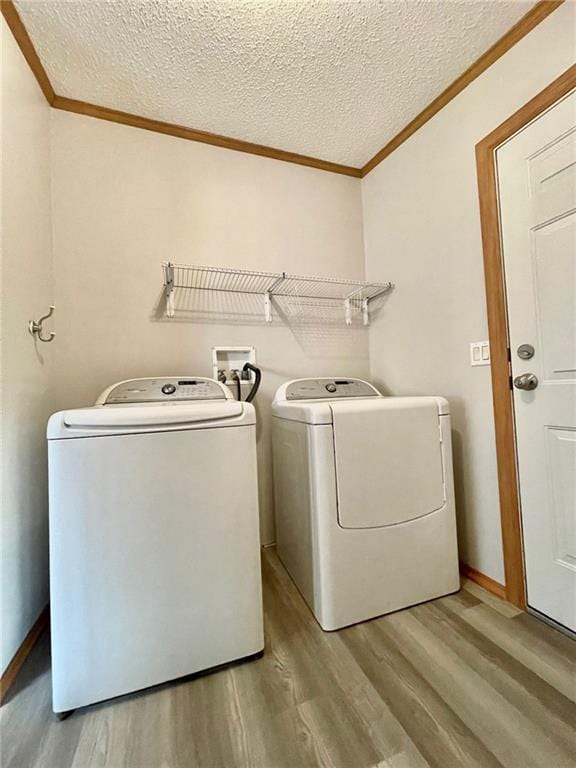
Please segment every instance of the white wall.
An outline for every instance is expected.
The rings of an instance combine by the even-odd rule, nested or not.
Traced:
[[[264,381],[256,402],[259,413],[259,458],[262,535],[264,543],[273,540],[273,521],[269,426],[270,401],[277,386],[288,378],[317,375],[368,375],[368,340],[366,331],[321,325],[310,326],[263,323],[261,298],[248,306],[256,315],[247,322],[199,322],[189,315],[167,322],[163,319],[161,262],[168,259],[176,262],[362,278],[364,267],[360,180],[194,143],[55,110],[52,115],[52,164],[57,331],[55,387],[58,408],[91,404],[104,387],[118,380],[137,376],[190,374],[211,376],[211,346],[216,345],[255,345]],[[242,458],[223,457],[223,474],[227,463]]]
[[[367,275],[370,279],[390,279],[398,285],[369,334],[372,377],[391,394],[437,393],[448,397],[452,405],[457,502],[462,560],[498,581],[504,581],[490,377],[489,367],[469,367],[469,342],[488,338],[474,147],[487,134],[575,62],[576,54],[576,23],[574,2],[564,4],[467,88],[362,181]]]
[[[1,633],[0,666],[4,670],[48,600],[47,551],[47,483],[45,427],[51,406],[49,396],[49,369],[54,345],[35,344],[27,329],[28,321],[45,313],[52,300],[50,203],[49,107],[6,24],[2,18],[2,210],[0,416],[1,455],[0,460],[1,494]]]

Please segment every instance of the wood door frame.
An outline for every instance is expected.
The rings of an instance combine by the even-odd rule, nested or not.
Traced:
[[[523,550],[513,404],[510,382],[510,351],[499,210],[495,151],[507,140],[576,88],[576,66],[575,64],[476,145],[476,161],[481,223],[491,362],[491,367],[501,521],[505,577],[506,600],[522,608],[526,605]]]

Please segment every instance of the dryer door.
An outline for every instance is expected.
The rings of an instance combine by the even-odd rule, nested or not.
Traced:
[[[345,528],[375,528],[403,523],[429,514],[441,508],[445,503],[444,473],[442,464],[441,437],[437,402],[434,398],[420,397],[416,398],[387,398],[372,402],[349,402],[332,404],[338,501],[338,516],[340,525]]]

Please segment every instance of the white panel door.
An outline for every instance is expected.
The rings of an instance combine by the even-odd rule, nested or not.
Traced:
[[[502,234],[508,311],[516,434],[528,605],[576,632],[576,93],[561,101],[500,148],[497,152]],[[524,356],[517,349],[522,345],[530,345]]]

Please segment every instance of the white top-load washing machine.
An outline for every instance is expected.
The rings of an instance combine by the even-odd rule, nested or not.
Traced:
[[[63,712],[263,652],[263,630],[254,407],[234,400],[226,386],[207,378],[170,377],[129,380],[113,385],[100,396],[96,406],[57,413],[50,418],[47,433],[49,444],[50,553],[53,711]]]
[[[324,630],[333,630],[459,590],[459,578],[455,518],[449,406],[445,399],[437,397],[384,397],[369,383],[356,379],[315,378],[291,381],[278,389],[273,404],[273,443],[277,549],[281,560]]]

